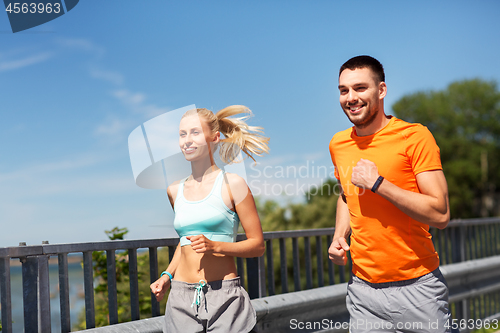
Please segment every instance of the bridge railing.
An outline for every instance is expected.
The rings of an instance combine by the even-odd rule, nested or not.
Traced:
[[[117,286],[116,279],[116,251],[128,250],[131,321],[140,320],[139,301],[139,283],[137,261],[139,250],[146,250],[149,256],[149,272],[151,283],[159,276],[158,261],[158,249],[168,247],[171,260],[179,239],[153,239],[151,240],[118,240],[102,242],[25,246],[0,248],[0,288],[3,332],[12,332],[12,307],[11,296],[10,263],[11,259],[19,259],[22,263],[24,322],[25,332],[51,332],[51,324],[49,268],[48,262],[49,257],[58,256],[61,332],[71,332],[69,297],[68,266],[68,255],[81,252],[83,260],[86,328],[95,328],[94,278],[92,256],[93,251],[106,251],[109,313],[109,325],[118,324]],[[237,258],[237,269],[252,299],[345,283],[349,276],[350,264],[345,267],[333,265],[328,259],[327,250],[334,232],[333,228],[305,230],[270,232],[265,232],[266,252],[262,257],[245,259]],[[440,256],[442,265],[500,255],[500,217],[487,219],[453,220],[445,230],[431,228],[436,248]],[[455,318],[484,318],[499,312],[499,292],[497,291],[477,296],[472,294],[453,303],[452,310]],[[151,317],[160,316],[160,306],[151,293]],[[238,240],[244,239],[244,235],[239,235]]]
[[[441,230],[434,228],[430,229],[433,239],[435,247],[440,256],[440,261],[441,265],[483,258],[500,254],[500,217],[494,217],[492,218],[458,219],[450,221],[448,227]]]

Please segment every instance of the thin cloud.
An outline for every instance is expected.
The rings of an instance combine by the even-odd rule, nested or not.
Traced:
[[[95,68],[91,68],[90,73],[91,77],[105,81],[111,83],[115,85],[122,85],[124,82],[124,76],[120,73],[107,70],[104,70]]]
[[[115,90],[112,94],[115,98],[119,100],[122,104],[129,108],[135,113],[143,115],[148,118],[152,118],[161,114],[171,111],[171,109],[164,107],[159,107],[153,104],[146,103],[146,95],[142,93],[136,92],[132,92],[128,90],[124,89]]]
[[[124,119],[120,119],[115,117],[110,117],[105,120],[103,124],[98,125],[95,131],[95,134],[100,135],[104,135],[110,137],[116,137],[121,140],[126,132],[133,128],[133,124],[131,120]]]
[[[48,52],[41,53],[25,57],[21,59],[11,60],[0,60],[0,72],[15,70],[30,66],[39,63],[46,61],[54,56],[52,52]]]
[[[105,53],[105,49],[102,47],[97,45],[90,41],[86,39],[70,38],[58,38],[55,42],[61,46],[68,48],[75,49],[88,52],[97,57],[102,57]]]
[[[35,163],[32,165],[10,172],[4,173],[0,173],[0,183],[4,182],[13,181],[25,180],[39,178],[44,178],[48,174],[70,170],[75,170],[91,166],[97,164],[104,159],[101,157],[86,154],[82,156],[73,157],[58,161],[42,164]]]

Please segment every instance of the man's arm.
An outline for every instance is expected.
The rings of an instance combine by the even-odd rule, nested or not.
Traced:
[[[442,170],[433,170],[420,173],[416,175],[417,184],[420,190],[420,193],[404,190],[384,179],[375,192],[393,204],[403,212],[412,218],[422,223],[442,229],[446,227],[450,218],[449,207],[448,190],[446,180]],[[378,170],[375,164],[369,160],[361,159],[354,168],[351,180],[354,185],[366,189],[370,190],[379,176]]]
[[[376,192],[389,201],[406,214],[417,221],[442,229],[446,227],[450,219],[448,193],[446,180],[442,170],[434,170],[420,173],[416,175],[417,183],[421,193],[417,193],[404,190],[389,182],[384,180]]]
[[[342,192],[338,199],[336,211],[336,222],[335,231],[332,243],[329,249],[329,258],[334,263],[338,265],[345,265],[347,262],[347,251],[349,251],[349,246],[347,243],[346,239],[349,235],[351,231],[350,226],[350,216],[347,204],[345,200],[345,197]]]

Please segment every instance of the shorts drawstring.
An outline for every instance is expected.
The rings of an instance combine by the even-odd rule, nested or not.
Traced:
[[[195,288],[195,292],[193,302],[191,305],[192,308],[195,304],[198,307],[201,303],[201,298],[203,293],[204,295],[203,288],[207,285],[206,282],[204,280],[200,280],[198,285]]]

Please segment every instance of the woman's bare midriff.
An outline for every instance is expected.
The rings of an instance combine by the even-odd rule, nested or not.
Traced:
[[[209,253],[201,254],[195,252],[190,245],[181,246],[181,259],[175,273],[174,280],[190,283],[198,283],[201,279],[207,282],[231,279],[238,277],[234,257]]]

